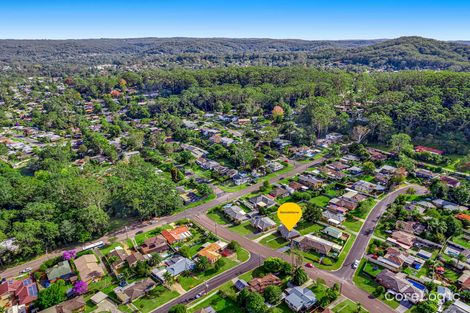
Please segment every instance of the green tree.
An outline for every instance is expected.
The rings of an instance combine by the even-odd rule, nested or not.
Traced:
[[[187,311],[186,306],[182,304],[178,304],[170,308],[168,312],[171,313],[186,313]]]
[[[63,280],[59,280],[55,283],[51,284],[48,288],[44,289],[39,292],[37,301],[35,303],[38,307],[43,310],[47,308],[51,307],[64,301],[67,299],[65,291],[64,292],[65,283]]]
[[[402,154],[400,153],[410,152],[413,150],[413,146],[411,142],[411,138],[408,134],[402,133],[392,135],[390,144],[391,146],[391,151],[392,151],[398,155]]]
[[[253,292],[248,295],[246,302],[246,308],[248,312],[253,313],[263,313],[267,312],[268,309],[264,302],[265,302],[264,298],[259,293]]]
[[[203,272],[209,269],[210,268],[210,264],[208,258],[204,256],[200,256],[196,262],[196,270],[199,272]]]
[[[322,208],[315,204],[310,202],[307,202],[303,212],[303,218],[307,221],[311,223],[314,223],[320,220],[322,216]]]
[[[305,283],[308,279],[308,277],[304,269],[300,267],[297,267],[294,271],[292,279],[293,283],[297,286],[300,286]]]
[[[279,303],[281,299],[282,294],[282,290],[279,286],[273,285],[269,285],[264,291],[264,297],[268,303],[274,305]]]

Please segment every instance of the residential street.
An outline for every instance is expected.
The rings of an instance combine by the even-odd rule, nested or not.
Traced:
[[[333,273],[341,280],[351,281],[356,270],[351,267],[355,260],[360,260],[362,257],[369,243],[379,219],[386,210],[389,204],[393,203],[396,198],[401,194],[404,194],[410,188],[414,188],[418,194],[423,194],[427,191],[424,187],[416,185],[409,185],[411,186],[404,187],[394,191],[389,194],[383,199],[377,203],[368,216],[355,241],[341,268]]]
[[[210,209],[226,202],[232,201],[238,198],[258,190],[262,185],[262,181],[237,192],[220,194],[218,198],[208,202],[181,212],[177,214],[160,218],[157,223],[141,222],[135,223],[127,227],[127,233],[125,228],[119,230],[108,234],[92,242],[96,242],[101,240],[107,242],[109,239],[114,237],[117,241],[121,241],[133,236],[138,232],[143,232],[151,230],[158,226],[177,221],[184,218],[190,218],[194,216],[205,212]],[[91,242],[64,249],[54,251],[43,255],[33,260],[14,267],[9,268],[0,273],[0,277],[6,277],[17,276],[25,268],[29,267],[35,270],[39,268],[42,263],[51,258],[61,255],[64,250],[78,249],[91,243]],[[324,157],[310,162],[304,163],[293,162],[294,168],[290,171],[270,179],[270,183],[275,183],[284,178],[294,176],[304,171],[308,168],[324,161]]]

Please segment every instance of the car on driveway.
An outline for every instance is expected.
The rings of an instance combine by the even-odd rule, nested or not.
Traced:
[[[307,263],[304,265],[308,268],[314,268],[314,265],[311,263]]]

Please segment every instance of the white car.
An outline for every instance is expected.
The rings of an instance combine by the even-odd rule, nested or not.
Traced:
[[[359,265],[360,261],[356,259],[353,264],[352,266],[355,270]]]
[[[29,267],[24,269],[20,272],[23,273],[27,273],[32,271],[32,268]]]

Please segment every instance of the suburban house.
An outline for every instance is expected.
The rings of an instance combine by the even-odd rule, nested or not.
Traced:
[[[327,167],[336,171],[342,171],[348,168],[349,166],[341,162],[337,161],[336,161],[327,165]]]
[[[236,205],[233,205],[229,206],[225,206],[223,209],[224,214],[232,221],[238,223],[240,223],[248,219],[248,217],[246,213],[243,209]]]
[[[54,266],[46,270],[47,280],[48,278],[49,282],[53,283],[59,279],[68,280],[70,277],[74,275],[69,263],[69,261],[65,260],[60,262]]]
[[[256,196],[249,199],[249,202],[256,208],[269,208],[273,207],[276,203],[273,199],[274,198],[264,195],[258,195],[260,196]]]
[[[113,290],[117,297],[121,302],[123,304],[130,303],[143,296],[149,291],[155,287],[156,283],[150,278],[147,278],[140,281],[134,282],[130,284],[123,287],[117,287]]]
[[[110,265],[115,270],[117,270],[121,268],[125,265],[127,257],[129,256],[122,247],[118,246],[110,252],[107,256],[108,261],[112,261]]]
[[[422,233],[426,230],[426,227],[422,224],[418,222],[408,221],[402,221],[398,220],[395,225],[396,229],[399,230],[403,231],[410,234],[414,234],[418,235]]]
[[[184,272],[193,270],[196,265],[193,261],[187,258],[180,256],[173,258],[166,262],[167,267],[163,269],[153,269],[151,273],[153,277],[163,282],[165,281],[164,274],[166,272],[170,273],[174,278]]]
[[[142,245],[140,246],[140,250],[145,254],[158,253],[163,252],[168,250],[169,248],[167,241],[162,235],[157,235],[157,236],[150,238],[146,239]]]
[[[448,186],[453,187],[459,187],[461,184],[459,180],[453,177],[449,176],[441,176],[440,179],[442,182]]]
[[[267,287],[271,285],[276,285],[278,286],[282,284],[282,281],[276,276],[270,273],[263,277],[259,278],[254,278],[250,281],[248,283],[248,287],[249,291],[253,292],[257,292],[262,294]]]
[[[14,305],[23,305],[28,306],[37,299],[38,295],[38,291],[36,283],[32,281],[32,279],[28,278],[23,280],[18,280],[10,279],[3,281],[0,285],[0,307],[10,307]]]
[[[80,275],[81,280],[87,282],[87,283],[98,280],[105,276],[105,272],[103,268],[98,264],[98,260],[94,254],[86,254],[76,259],[75,259],[74,263]]]
[[[289,192],[285,189],[280,187],[275,187],[270,193],[271,196],[275,198],[283,198],[289,196]]]
[[[399,246],[406,250],[409,250],[414,244],[416,238],[414,235],[401,231],[394,231],[391,236],[387,238],[387,241]]]
[[[306,251],[313,250],[319,253],[324,255],[328,255],[332,252],[339,252],[343,248],[339,245],[324,239],[308,234],[309,235],[302,236],[295,239],[294,238],[294,242],[301,250]]]
[[[210,264],[214,264],[217,261],[222,257],[220,253],[219,252],[221,251],[222,247],[216,243],[210,243],[200,250],[197,254],[198,256],[207,258]]]
[[[329,224],[336,225],[340,225],[346,218],[344,214],[335,213],[328,210],[322,212],[322,218],[328,222]]]
[[[362,180],[359,181],[353,184],[352,188],[357,191],[362,192],[368,194],[372,194],[377,192],[381,192],[385,190],[385,187]]]
[[[324,228],[322,232],[336,239],[338,239],[342,238],[343,234],[343,232],[336,228],[330,226],[325,228]]]
[[[420,168],[421,169],[417,169],[415,172],[416,177],[427,179],[433,179],[438,176],[434,173],[432,171]]]
[[[126,259],[126,261],[130,267],[132,267],[136,265],[139,262],[144,260],[144,256],[139,252],[137,252],[130,254]]]
[[[174,244],[174,243],[183,241],[191,237],[191,233],[187,227],[188,226],[180,226],[176,228],[171,230],[163,230],[161,234],[167,240],[169,244]]]
[[[269,217],[263,216],[256,216],[252,218],[250,222],[253,227],[260,231],[266,231],[270,229],[274,228],[277,226],[275,222],[271,219]]]
[[[235,185],[239,186],[249,182],[250,181],[250,177],[247,174],[243,173],[238,173],[233,176],[232,175],[232,179]]]
[[[470,306],[466,304],[460,300],[457,300],[447,308],[443,313],[470,313]]]
[[[294,191],[297,191],[305,189],[306,190],[309,188],[303,185],[298,182],[294,181],[291,182],[290,182],[288,186]]]
[[[383,257],[379,256],[374,262],[386,268],[395,272],[400,271],[404,264],[412,265],[413,261],[413,258],[410,258],[408,254],[402,252],[398,249],[394,247],[389,247],[386,253]]]
[[[86,304],[86,302],[83,296],[80,296],[63,302],[52,307],[46,309],[42,311],[39,312],[41,313],[71,313],[81,311],[85,308]]]
[[[321,187],[324,182],[324,180],[316,178],[316,177],[309,175],[299,175],[298,179],[299,183],[300,183],[313,189],[317,189]]]
[[[283,169],[283,165],[278,162],[274,161],[273,161],[266,163],[266,166],[270,172],[275,172],[280,170]]]
[[[416,146],[415,149],[415,151],[419,153],[424,152],[429,152],[429,153],[441,155],[444,154],[444,151],[433,148],[428,147],[424,146]]]
[[[387,289],[393,291],[394,293],[398,293],[402,294],[405,298],[414,303],[419,302],[424,299],[424,291],[416,287],[407,280],[404,277],[403,273],[395,273],[387,269],[386,268],[376,276],[376,281]]]
[[[311,290],[307,288],[298,287],[294,287],[286,290],[287,295],[284,299],[289,308],[296,312],[306,311],[311,309],[317,301],[315,294]]]
[[[281,224],[278,228],[278,232],[280,233],[281,237],[287,240],[290,240],[298,237],[301,235],[297,230],[293,229],[290,231],[283,225]]]

